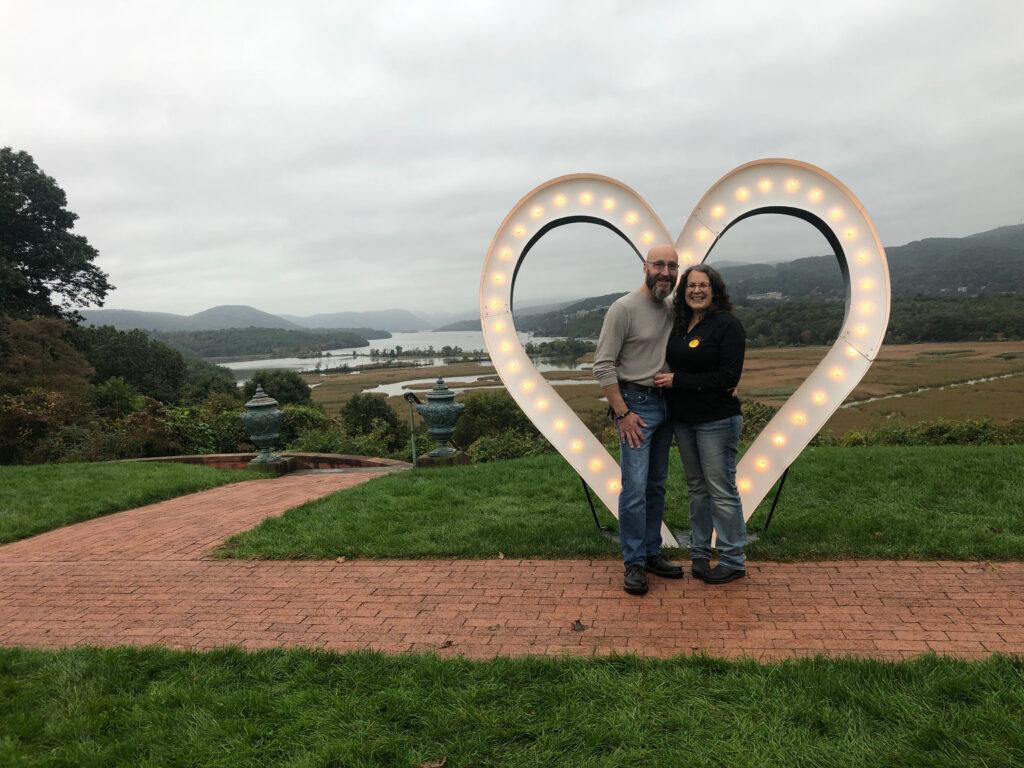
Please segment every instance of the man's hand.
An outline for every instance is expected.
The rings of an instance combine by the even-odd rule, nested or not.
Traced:
[[[654,385],[659,388],[672,388],[673,384],[674,374],[669,372],[664,372],[655,374],[654,381]]]
[[[631,412],[621,419],[617,420],[620,438],[624,440],[629,447],[634,448],[640,447],[644,441],[643,433],[641,428],[647,426],[646,422],[635,413]]]

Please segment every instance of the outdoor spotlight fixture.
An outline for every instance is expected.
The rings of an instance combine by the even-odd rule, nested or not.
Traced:
[[[756,438],[737,466],[737,482],[746,521],[779,478],[862,379],[882,344],[890,312],[890,283],[885,252],[870,217],[852,192],[830,174],[810,164],[787,159],[765,159],[744,164],[727,174],[706,193],[691,214],[674,244],[682,267],[702,263],[725,232],[739,221],[759,214],[784,214],[804,219],[821,232],[835,253],[845,284],[846,312],[838,337],[823,359]],[[606,227],[623,239],[641,260],[653,244],[673,242],[658,216],[636,192],[612,178],[590,174],[575,174],[554,179],[535,188],[518,202],[499,227],[487,251],[480,282],[480,317],[488,351],[502,382],[523,411],[616,516],[621,473],[616,461],[541,375],[526,354],[515,330],[512,311],[516,274],[530,250],[549,230],[581,221]],[[665,525],[661,534],[667,546],[678,546],[675,538]]]

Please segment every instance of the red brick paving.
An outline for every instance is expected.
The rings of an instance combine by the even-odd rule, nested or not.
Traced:
[[[659,657],[692,652],[771,659],[820,654],[903,658],[930,651],[964,657],[980,657],[996,651],[1024,654],[1024,563],[861,561],[749,564],[749,578],[713,588],[687,577],[681,581],[652,580],[652,590],[642,599],[621,592],[621,565],[614,561],[559,560],[324,561],[286,562],[211,560],[203,555],[229,535],[307,500],[372,478],[374,473],[299,475],[227,486],[98,519],[0,547],[0,644],[57,647],[78,644],[157,644],[180,648],[206,648],[233,643],[248,648],[299,646],[341,650],[424,651],[480,657],[500,655],[631,652]],[[573,631],[577,618],[586,629]]]

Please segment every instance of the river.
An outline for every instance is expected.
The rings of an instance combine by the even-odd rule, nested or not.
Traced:
[[[343,348],[326,351],[324,357],[262,359],[227,362],[220,365],[231,370],[239,381],[246,381],[253,371],[263,369],[288,369],[307,372],[346,365],[353,369],[378,363],[381,359],[370,357],[372,350],[388,350],[400,346],[405,350],[434,348],[437,352],[444,346],[461,348],[465,352],[486,349],[482,331],[455,331],[447,332],[425,331],[420,332],[394,333],[390,338],[371,340],[368,347]],[[397,358],[404,362],[413,362],[423,365],[445,365],[445,358],[437,354],[432,356]],[[522,344],[530,341],[537,343],[557,340],[557,337],[535,337],[525,333],[518,333]],[[567,365],[547,366],[546,370],[558,370],[569,369]],[[483,361],[480,365],[490,365],[489,361]]]

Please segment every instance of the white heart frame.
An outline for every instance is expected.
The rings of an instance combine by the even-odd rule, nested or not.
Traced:
[[[789,159],[763,159],[744,164],[722,177],[699,201],[674,244],[683,267],[703,262],[720,237],[733,225],[750,216],[768,213],[791,215],[807,220],[823,234],[835,252],[845,283],[846,311],[838,338],[820,363],[780,409],[747,450],[737,468],[737,482],[746,521],[780,477],[862,379],[880,349],[888,324],[891,294],[886,254],[869,215],[851,191],[833,176],[813,165]],[[499,227],[489,247],[483,266],[480,287],[481,323],[488,351],[503,384],[528,417],[617,517],[620,471],[616,461],[536,369],[519,340],[511,313],[515,280],[525,256],[544,234],[558,226],[585,221],[607,227],[624,239],[641,259],[653,244],[672,242],[668,232],[656,214],[634,190],[607,176],[577,174],[556,178],[535,188],[518,202]],[[675,538],[665,525],[662,534],[665,545],[677,546]]]

